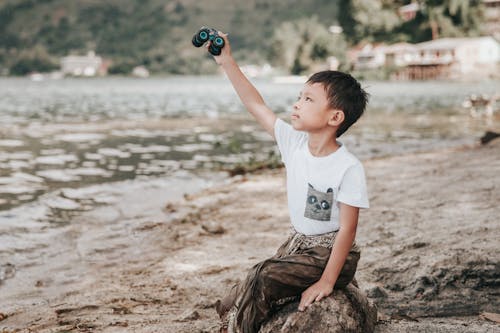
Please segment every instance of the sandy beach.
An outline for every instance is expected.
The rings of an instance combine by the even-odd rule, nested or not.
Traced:
[[[0,287],[0,332],[217,332],[218,319],[213,307],[216,300],[255,263],[273,254],[290,231],[287,213],[284,168],[235,177],[199,192],[185,195],[184,199],[157,204],[135,191],[121,193],[122,198],[78,216],[75,222],[49,231],[42,228],[36,233],[46,241],[24,266],[9,270],[8,263],[2,263],[1,272],[5,278]],[[497,312],[500,307],[498,288],[500,277],[499,223],[500,209],[500,139],[485,146],[471,146],[367,160],[363,162],[367,175],[371,208],[361,212],[357,237],[362,253],[356,276],[360,286],[379,307],[378,332],[498,332],[500,324],[484,319],[483,312]],[[136,202],[147,201],[133,209],[120,208],[120,202],[128,202],[134,194]]]

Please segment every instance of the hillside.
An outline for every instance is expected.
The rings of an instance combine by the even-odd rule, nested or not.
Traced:
[[[230,32],[231,40],[235,50],[240,50],[239,56],[257,62],[262,62],[267,56],[274,29],[284,21],[316,15],[321,23],[328,25],[336,23],[337,7],[336,1],[324,0],[301,1],[297,0],[286,1],[238,0],[229,1],[219,0],[204,1],[186,0],[180,1],[166,0],[110,0],[106,1],[86,0],[71,1],[59,0],[11,0],[1,2],[0,11],[0,64],[11,65],[13,61],[12,57],[27,57],[34,53],[53,61],[58,57],[70,53],[85,53],[90,49],[95,49],[96,53],[112,59],[117,63],[143,64],[155,72],[167,71],[173,73],[184,73],[209,71],[211,64],[206,60],[201,60],[200,51],[191,46],[191,38],[198,28],[204,25]]]
[[[209,57],[200,56],[201,51],[191,46],[191,37],[202,25],[214,27],[229,33],[235,55],[239,60],[254,63],[270,62],[294,73],[306,70],[316,62],[324,61],[329,55],[334,55],[342,61],[347,46],[366,41],[385,42],[418,42],[440,37],[475,36],[482,34],[483,11],[482,2],[465,0],[436,0],[420,6],[411,20],[403,20],[397,10],[413,1],[409,0],[348,0],[344,1],[330,0],[216,0],[206,1],[184,0],[77,0],[73,1],[57,0],[2,0],[0,4],[0,74],[9,72],[15,75],[25,74],[33,70],[48,71],[59,66],[59,57],[69,54],[86,54],[90,49],[112,62],[111,69],[113,73],[128,73],[133,66],[144,65],[153,73],[191,74],[214,72],[216,67]],[[328,32],[328,27],[337,24],[342,25],[343,33],[335,36]]]

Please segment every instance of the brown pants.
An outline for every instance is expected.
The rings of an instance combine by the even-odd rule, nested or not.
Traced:
[[[293,244],[297,239],[291,236],[278,250],[274,256],[255,265],[249,272],[245,280],[235,285],[230,291],[226,297],[216,303],[216,310],[225,324],[229,321],[229,332],[254,333],[258,332],[263,322],[269,318],[271,314],[288,302],[299,299],[302,292],[319,280],[329,259],[331,252],[331,246],[312,246],[303,243]],[[335,284],[336,289],[346,287],[353,279],[360,256],[360,251],[354,243]],[[233,320],[227,317],[233,315]],[[332,244],[335,237],[331,237]],[[303,236],[307,238],[312,236]]]

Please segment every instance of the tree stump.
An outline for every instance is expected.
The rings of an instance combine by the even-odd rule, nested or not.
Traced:
[[[373,302],[368,299],[365,294],[351,283],[344,289],[340,289],[336,290],[328,297],[311,305],[308,309],[303,312],[298,312],[298,301],[285,306],[263,325],[259,332],[262,333],[273,333],[314,332],[342,333],[351,332],[355,333],[366,332],[374,332],[377,319],[377,309]]]

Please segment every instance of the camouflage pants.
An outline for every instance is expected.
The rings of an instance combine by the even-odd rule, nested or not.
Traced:
[[[328,261],[331,253],[331,249],[337,232],[315,236],[307,236],[295,233],[280,247],[274,256],[255,265],[249,272],[245,280],[235,285],[224,298],[216,302],[216,309],[223,322],[223,327],[228,327],[228,332],[257,333],[264,321],[268,319],[272,313],[276,311],[285,304],[299,299],[302,292],[319,280]],[[353,280],[360,254],[358,247],[354,242],[335,285],[336,289],[345,287]]]

